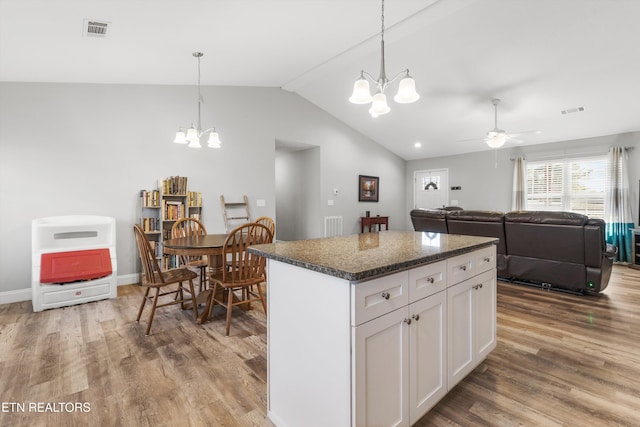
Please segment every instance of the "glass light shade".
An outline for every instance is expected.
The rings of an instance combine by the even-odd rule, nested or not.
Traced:
[[[500,148],[505,144],[507,137],[505,132],[501,130],[494,130],[487,133],[486,142],[489,147],[494,148]]]
[[[200,143],[199,138],[195,138],[197,139],[192,139],[189,143],[187,147],[190,148],[202,148],[201,144]]]
[[[371,102],[373,98],[371,96],[369,86],[369,82],[363,78],[359,78],[354,84],[353,92],[349,100],[351,103],[358,104],[366,104]]]
[[[186,140],[187,142],[198,141],[199,143],[198,133],[196,128],[192,127],[188,129],[186,135]]]
[[[221,146],[221,142],[219,138],[219,136],[217,132],[214,131],[210,133],[208,141],[208,147],[211,148],[220,148]]]
[[[186,140],[186,136],[184,132],[180,131],[179,130],[176,134],[175,138],[173,142],[177,144],[186,144],[189,142]]]
[[[416,92],[414,78],[407,76],[400,81],[398,91],[394,98],[395,102],[403,104],[416,102],[421,96]]]
[[[201,148],[201,147],[198,135],[198,131],[194,127],[187,129],[186,139],[189,143],[188,147],[191,148]]]
[[[379,92],[374,95],[372,105],[369,111],[371,115],[375,117],[381,115],[386,114],[390,112],[390,108],[387,103],[386,96],[384,93]]]

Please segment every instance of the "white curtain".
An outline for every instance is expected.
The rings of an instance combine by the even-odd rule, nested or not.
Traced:
[[[512,210],[526,210],[526,163],[524,157],[519,157],[515,159],[513,182]]]
[[[631,249],[632,241],[631,230],[634,226],[632,215],[629,193],[628,166],[628,159],[627,150],[623,147],[611,147],[609,151],[609,164],[608,185],[605,207],[606,235],[607,243],[617,246],[618,250],[617,261],[627,262],[631,260]]]

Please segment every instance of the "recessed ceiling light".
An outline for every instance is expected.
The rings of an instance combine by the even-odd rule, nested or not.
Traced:
[[[421,142],[415,142],[414,145],[415,148],[421,148],[422,146]]]

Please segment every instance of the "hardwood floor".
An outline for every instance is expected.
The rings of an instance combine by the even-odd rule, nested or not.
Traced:
[[[266,417],[266,323],[261,307],[248,312],[234,311],[230,337],[224,337],[224,313],[216,307],[215,320],[200,326],[193,323],[190,312],[174,306],[157,311],[150,337],[144,337],[145,322],[134,322],[142,290],[137,285],[119,286],[117,299],[33,313],[29,302],[0,305],[0,426],[183,426],[273,426]],[[498,284],[498,346],[485,361],[415,425],[420,426],[516,426],[639,426],[640,418],[640,271],[616,265],[608,289],[598,297],[583,297],[505,283]]]

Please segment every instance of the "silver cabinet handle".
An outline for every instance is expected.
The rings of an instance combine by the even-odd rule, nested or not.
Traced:
[[[419,314],[413,314],[412,317],[412,319],[416,320],[414,321],[419,321],[420,317]]]
[[[460,265],[460,269],[464,271],[465,271],[467,270],[467,266],[466,265],[462,265],[461,267]]]
[[[491,259],[489,257],[485,257],[484,260],[484,262],[488,262],[486,263],[490,262]]]
[[[386,300],[388,300],[390,298],[390,294],[387,292],[383,292],[381,295],[382,298]]]
[[[433,284],[435,281],[433,277],[428,277],[427,280],[428,283]]]
[[[406,324],[410,325],[412,321],[410,318],[405,318],[404,321]]]

